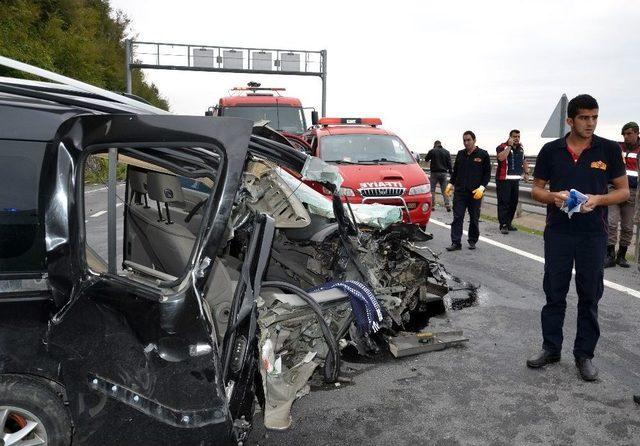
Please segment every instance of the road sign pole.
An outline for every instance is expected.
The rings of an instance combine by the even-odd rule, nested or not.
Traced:
[[[131,64],[131,56],[132,54],[131,49],[132,43],[131,39],[125,39],[125,69],[126,91],[128,94],[132,94],[132,76],[130,62]]]
[[[327,50],[321,50],[322,65],[322,96],[321,113],[322,117],[326,117],[326,102],[327,80]]]
[[[559,119],[560,119],[559,127],[560,131],[559,138],[563,138],[566,134],[566,121],[568,101],[566,94],[563,94],[561,98],[561,111]]]

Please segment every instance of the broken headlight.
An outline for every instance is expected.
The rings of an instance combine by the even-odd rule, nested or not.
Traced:
[[[355,195],[354,191],[350,188],[346,187],[341,187],[339,192],[341,196],[353,197]]]

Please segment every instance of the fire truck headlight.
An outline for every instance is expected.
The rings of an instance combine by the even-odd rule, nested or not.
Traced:
[[[341,187],[340,190],[340,195],[343,196],[351,197],[355,196],[355,195],[354,191],[350,188],[346,187]]]
[[[415,195],[426,194],[430,192],[430,184],[429,183],[411,187],[409,190],[408,195]]]

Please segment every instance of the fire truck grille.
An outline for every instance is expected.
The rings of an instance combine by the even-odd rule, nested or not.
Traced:
[[[388,197],[401,196],[405,193],[405,188],[364,188],[359,190],[363,197]]]

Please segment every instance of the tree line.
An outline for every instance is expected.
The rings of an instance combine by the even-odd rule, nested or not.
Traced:
[[[113,11],[108,0],[0,0],[0,55],[43,68],[109,90],[119,92],[125,91],[125,56],[124,39],[128,37],[129,19],[120,11]],[[134,70],[132,76],[133,92],[158,107],[168,110],[169,105],[154,84],[145,80],[144,74],[139,70]],[[32,77],[4,67],[0,67],[0,76]]]

